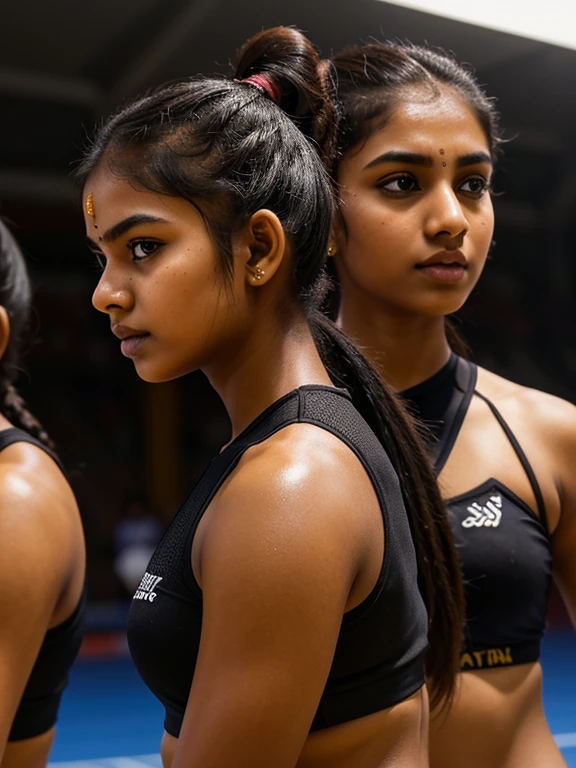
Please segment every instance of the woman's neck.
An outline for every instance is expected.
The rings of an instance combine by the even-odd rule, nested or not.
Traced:
[[[379,306],[371,306],[365,301],[360,307],[342,300],[337,323],[357,344],[376,369],[394,391],[402,391],[422,382],[441,369],[450,357],[450,348],[446,338],[444,316],[429,317],[389,311]]]
[[[232,423],[232,440],[246,428],[263,410],[287,393],[306,384],[332,384],[315,346],[310,328],[303,313],[297,312],[290,322],[277,322],[255,323],[253,330],[245,340],[222,359],[203,369],[212,385],[222,399]]]

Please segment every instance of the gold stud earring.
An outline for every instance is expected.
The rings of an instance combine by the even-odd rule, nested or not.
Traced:
[[[87,195],[86,202],[86,209],[87,215],[91,217],[95,217],[94,207],[93,200],[93,193],[91,192]]]
[[[258,265],[254,266],[250,265],[247,265],[247,267],[252,273],[254,277],[254,279],[258,281],[261,280],[265,273]]]
[[[327,250],[327,254],[330,258],[334,253],[334,248],[331,246],[329,246]]]

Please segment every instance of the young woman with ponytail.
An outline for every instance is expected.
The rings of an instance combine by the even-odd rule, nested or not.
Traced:
[[[450,711],[435,713],[431,721],[431,764],[433,768],[552,768],[565,765],[546,723],[542,707],[542,671],[538,661],[552,571],[576,622],[576,408],[568,403],[510,382],[468,362],[462,344],[444,318],[462,306],[482,273],[492,238],[494,220],[489,185],[501,141],[494,105],[470,74],[445,53],[424,47],[375,43],[348,48],[317,70],[337,88],[338,139],[320,147],[338,189],[339,208],[331,244],[339,295],[338,326],[358,343],[377,370],[427,426],[429,450],[449,512],[464,577],[466,606],[465,640],[457,689]]]
[[[25,406],[14,385],[20,370],[20,356],[28,328],[30,309],[30,286],[23,257],[7,227],[0,221],[0,715],[0,768],[42,768],[48,761],[60,699],[67,680],[67,673],[79,649],[82,635],[84,608],[83,594],[85,563],[83,533],[76,503],[47,434]]]
[[[310,45],[302,49],[293,33],[280,30],[258,36],[246,45],[234,80],[197,78],[164,87],[121,110],[100,129],[79,170],[87,236],[103,272],[92,299],[96,309],[108,314],[124,355],[132,358],[138,375],[149,382],[166,381],[200,368],[223,399],[232,424],[232,440],[215,458],[174,519],[152,559],[131,604],[128,631],[130,650],[142,677],[166,708],[163,765],[209,768],[379,768],[427,766],[427,716],[426,669],[431,697],[440,705],[450,699],[459,658],[462,615],[457,564],[434,479],[411,421],[350,341],[314,308],[321,281],[333,212],[332,191],[313,142],[328,141],[333,122],[329,102],[315,78],[316,58]]]

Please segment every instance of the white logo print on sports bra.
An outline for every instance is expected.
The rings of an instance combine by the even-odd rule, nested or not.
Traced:
[[[471,515],[462,521],[462,526],[466,528],[477,527],[498,527],[502,517],[502,500],[501,496],[491,496],[483,507],[475,501],[466,509]]]
[[[136,600],[145,600],[152,603],[157,596],[157,594],[154,590],[160,581],[162,581],[162,577],[156,576],[150,573],[146,572],[143,577],[133,599]]]

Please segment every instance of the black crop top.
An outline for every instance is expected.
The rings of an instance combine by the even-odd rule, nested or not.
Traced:
[[[520,498],[496,478],[490,478],[475,488],[447,500],[451,526],[460,558],[464,582],[466,606],[466,627],[464,651],[461,662],[462,671],[535,662],[540,656],[540,642],[545,630],[547,605],[551,581],[552,562],[545,507],[541,491],[530,463],[509,427],[492,402],[475,390],[478,369],[474,364],[452,355],[447,365],[431,378],[401,394],[409,407],[427,426],[431,435],[430,450],[438,476],[451,452],[473,396],[479,397],[488,405],[514,450],[530,482],[538,507],[538,515]]]
[[[68,671],[75,659],[80,647],[84,629],[85,595],[83,591],[80,601],[71,615],[63,622],[47,631],[26,686],[10,730],[9,741],[17,741],[41,735],[52,728],[56,722],[61,697],[68,680]],[[58,464],[63,473],[65,472],[57,456],[38,440],[22,430],[11,428],[0,432],[0,451],[14,443],[23,442],[30,443],[40,448]]]
[[[382,509],[386,541],[384,559],[377,583],[369,596],[359,605],[344,615],[331,669],[311,729],[315,730],[331,726],[381,710],[405,699],[424,684],[423,656],[427,643],[427,616],[417,585],[416,560],[408,522],[397,477],[382,446],[354,407],[345,391],[330,387],[309,385],[293,391],[272,404],[215,458],[176,516],[162,539],[134,596],[128,618],[128,642],[133,659],[144,681],[166,708],[165,730],[178,738],[192,682],[202,627],[202,593],[193,575],[191,564],[192,542],[201,517],[222,484],[235,468],[246,450],[289,425],[297,423],[313,424],[330,432],[343,441],[359,458],[371,479]]]

